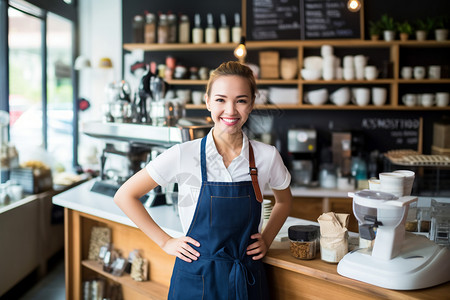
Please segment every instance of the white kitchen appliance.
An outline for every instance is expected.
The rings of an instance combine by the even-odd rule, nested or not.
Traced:
[[[409,290],[425,288],[444,283],[450,280],[450,250],[431,241],[424,236],[413,234],[405,231],[405,225],[409,204],[416,201],[418,197],[408,196],[398,198],[395,195],[378,191],[363,190],[348,195],[353,198],[353,210],[359,224],[360,237],[369,240],[374,240],[373,247],[357,249],[345,255],[338,265],[337,271],[340,275],[385,288],[400,290]]]

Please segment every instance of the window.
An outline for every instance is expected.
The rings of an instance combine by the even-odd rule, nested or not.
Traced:
[[[50,159],[44,160],[52,167],[63,166],[66,170],[77,164],[75,148],[77,134],[74,125],[77,120],[74,110],[73,70],[72,66],[73,58],[74,12],[76,8],[63,3],[65,11],[59,6],[54,9],[62,13],[70,19],[30,4],[22,0],[6,1],[10,6],[0,6],[0,9],[7,9],[8,23],[6,36],[0,30],[0,42],[8,40],[8,64],[9,70],[7,79],[9,90],[7,99],[8,105],[4,105],[5,99],[0,95],[1,107],[9,107],[10,117],[10,141],[18,148],[20,161],[35,159],[39,148],[46,148]],[[43,0],[42,7],[49,6]],[[0,77],[0,82],[6,79]]]

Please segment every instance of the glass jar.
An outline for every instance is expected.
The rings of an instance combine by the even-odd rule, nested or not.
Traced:
[[[321,164],[319,176],[320,186],[323,188],[336,188],[337,184],[337,177],[336,170],[333,164],[329,163]]]
[[[319,231],[317,226],[307,225],[295,225],[289,227],[288,231],[288,235],[290,240],[290,252],[293,257],[300,259],[308,260],[316,258],[316,248],[318,241]]]
[[[147,13],[145,17],[146,18],[145,31],[145,43],[155,43],[156,41],[156,22],[155,15],[151,13]]]
[[[169,13],[167,17],[168,23],[168,43],[176,43],[177,37],[177,20],[176,15],[172,14],[174,13]]]
[[[163,44],[168,43],[169,35],[169,26],[167,18],[167,15],[163,14],[162,13],[159,17],[158,32],[158,42],[159,44]]]
[[[143,43],[144,41],[144,19],[141,15],[137,15],[133,18],[132,29],[133,27],[133,32],[132,37],[133,43]]]
[[[186,15],[181,15],[179,24],[178,37],[178,42],[181,43],[189,43],[190,39],[190,26],[189,17]]]

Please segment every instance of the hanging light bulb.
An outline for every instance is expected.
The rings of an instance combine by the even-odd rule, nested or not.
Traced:
[[[356,12],[360,10],[362,5],[360,0],[349,0],[347,3],[347,8],[352,12]]]
[[[245,37],[242,36],[239,45],[235,48],[234,52],[234,56],[239,59],[240,62],[243,63],[245,62],[245,58],[247,54],[247,52],[245,44]]]

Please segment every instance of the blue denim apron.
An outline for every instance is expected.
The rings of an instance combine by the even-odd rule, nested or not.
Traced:
[[[257,200],[253,186],[252,181],[232,182],[207,182],[205,147],[206,143],[206,136],[201,140],[201,162],[202,184],[200,193],[193,219],[187,234],[200,243],[200,247],[193,246],[200,254],[198,260],[189,263],[177,258],[173,270],[168,299],[233,299],[240,300],[253,299],[257,300],[269,298],[263,264],[260,260],[252,260],[251,256],[246,255],[246,247],[256,240],[249,239],[251,235],[257,233],[261,217],[261,203]],[[253,151],[251,149],[250,158],[254,165]]]

